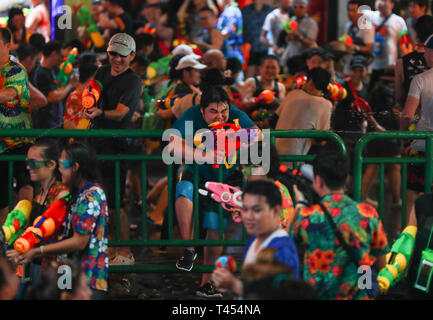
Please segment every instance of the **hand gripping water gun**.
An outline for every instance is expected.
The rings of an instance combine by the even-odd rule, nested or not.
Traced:
[[[143,31],[144,33],[152,35],[155,34],[156,30],[156,27],[154,23],[147,23],[144,28]]]
[[[163,96],[161,99],[157,100],[157,104],[158,108],[163,109],[169,109],[173,107],[178,101],[186,95],[187,94],[177,94],[171,97],[169,96]]]
[[[247,108],[251,108],[252,106],[259,105],[263,105],[272,104],[275,100],[275,92],[270,90],[263,90],[256,98],[254,102],[254,103],[245,105]]]
[[[263,121],[267,119],[268,119],[269,115],[269,111],[266,109],[261,108],[261,109],[253,111],[251,115],[251,117],[253,121]]]
[[[229,255],[230,256],[221,256],[216,260],[215,265],[218,268],[222,268],[226,269],[232,273],[234,273],[236,270],[237,266],[236,262],[233,258],[233,257]]]
[[[98,29],[96,24],[87,8],[82,4],[78,5],[80,6],[73,6],[74,12],[77,16],[80,21],[80,25],[84,26],[86,28],[86,32],[89,34],[92,41],[95,46],[95,47],[99,48],[104,46],[105,45],[105,41],[102,37]]]
[[[100,98],[103,86],[102,85],[99,81],[92,79],[89,83],[85,90],[82,93],[82,105],[84,109],[88,110],[96,106],[96,105]],[[78,129],[88,129],[91,120],[87,118],[81,118],[78,123],[78,126],[77,124]]]
[[[46,238],[52,236],[60,227],[63,223],[65,219],[66,215],[67,203],[66,199],[61,199],[56,201],[40,216],[36,218],[34,222],[32,227],[27,228],[25,232],[14,242],[14,247],[17,252],[24,253],[32,248],[41,241],[47,242]]]
[[[205,196],[209,196],[209,191],[211,192],[210,197],[217,202],[221,204],[224,209],[228,211],[237,211],[242,208],[242,203],[241,199],[242,191],[239,189],[234,187],[227,184],[216,182],[206,182],[205,187],[208,190],[199,189],[199,193]],[[239,217],[235,219],[235,222],[240,223],[242,219]]]
[[[29,219],[32,208],[31,202],[27,200],[20,200],[17,204],[13,210],[9,213],[4,224],[0,230],[0,242],[6,242],[10,245],[23,233],[24,227]]]
[[[348,46],[349,46],[353,45],[354,41],[353,40],[349,35],[345,34],[341,36],[338,39],[338,41],[343,43]]]
[[[328,84],[328,89],[330,92],[330,97],[333,101],[337,101],[344,100],[347,96],[347,91],[340,83],[336,82],[332,82]]]
[[[403,56],[404,56],[412,52],[413,50],[413,46],[411,42],[411,40],[408,33],[408,30],[403,30],[399,33],[400,41],[400,47],[402,55]]]
[[[78,54],[78,50],[77,48],[73,48],[60,66],[60,70],[56,77],[55,81],[57,85],[57,88],[61,88],[65,87],[68,83],[73,70],[73,67],[75,63],[77,54]]]
[[[386,255],[387,265],[379,272],[377,277],[380,289],[382,293],[387,292],[390,287],[392,286],[402,278],[409,263],[414,249],[417,230],[417,226],[408,226],[403,231],[399,238],[395,242],[392,247],[390,253]]]
[[[294,82],[294,88],[297,89],[301,89],[303,86],[307,81],[307,76],[304,74],[298,74],[300,75],[296,75],[293,82]]]
[[[162,77],[169,74],[169,67],[172,57],[171,55],[160,58],[156,61],[152,62],[147,68],[147,77],[149,80],[157,78]]]
[[[281,25],[282,29],[288,33],[290,33],[297,29],[298,27],[298,22],[292,19],[289,18],[284,21],[283,21]]]

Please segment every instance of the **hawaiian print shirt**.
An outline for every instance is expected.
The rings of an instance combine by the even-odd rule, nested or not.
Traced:
[[[294,208],[292,199],[287,187],[280,182],[275,180],[274,184],[279,188],[282,198],[282,208],[280,214],[280,224],[284,230],[288,232],[290,227],[290,225],[294,216]]]
[[[303,278],[316,289],[321,299],[368,299],[367,290],[358,290],[357,286],[359,277],[358,268],[350,259],[344,248],[339,243],[338,239],[320,206],[314,205],[296,210],[291,232],[296,242],[305,248],[305,253],[303,267]],[[346,242],[355,249],[356,254],[359,259],[359,265],[372,266],[378,256],[386,254],[389,250],[386,235],[376,210],[370,205],[357,203],[346,195],[336,193],[325,196],[321,201],[328,210]]]
[[[23,66],[18,62],[11,59],[4,65],[0,67],[0,89],[12,88],[16,91],[17,97],[12,100],[2,103],[0,103],[0,129],[28,129],[32,127],[31,122],[29,107],[28,107],[30,99],[29,82],[27,74]],[[20,144],[32,142],[33,139],[22,137],[0,137],[0,154]]]
[[[224,10],[221,14],[217,22],[216,28],[223,33],[229,34],[229,37],[225,39],[223,50],[224,55],[228,58],[237,58],[242,63],[244,63],[244,57],[240,47],[243,45],[243,20],[241,11],[238,7],[238,3],[230,3]]]
[[[74,231],[82,234],[91,236],[88,246],[81,254],[82,268],[87,275],[89,284],[91,288],[99,290],[107,291],[108,287],[107,279],[108,271],[108,257],[107,253],[108,241],[107,237],[108,233],[107,221],[108,217],[106,198],[104,191],[98,186],[91,182],[88,182],[78,197],[75,205],[72,209],[71,220],[71,224]]]

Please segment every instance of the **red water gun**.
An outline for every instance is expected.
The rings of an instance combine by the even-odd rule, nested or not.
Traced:
[[[102,85],[99,81],[92,79],[94,80],[91,80],[86,88],[82,93],[82,105],[84,109],[86,111],[96,106],[96,105],[99,100],[103,86]],[[90,125],[91,120],[87,118],[80,118],[79,123],[78,121],[77,128],[80,129],[88,129]]]
[[[399,35],[400,37],[400,48],[403,56],[404,56],[412,52],[413,50],[413,46],[412,44],[407,30],[402,30]]]
[[[354,44],[354,41],[353,40],[349,35],[345,34],[341,36],[340,36],[338,40],[339,42],[343,42],[345,45],[350,46]]]
[[[307,81],[307,76],[304,74],[300,74],[296,76],[295,75],[294,84],[295,84],[294,88],[297,89],[301,89],[303,86]]]
[[[328,89],[330,93],[330,97],[333,101],[337,101],[344,100],[347,96],[347,91],[340,83],[336,82],[332,82],[328,84]]]
[[[222,268],[226,269],[232,273],[234,273],[236,270],[237,266],[236,262],[233,257],[229,255],[230,256],[221,256],[216,260],[215,265],[218,268]]]
[[[236,137],[236,132],[241,128],[236,120],[236,124],[232,123],[222,123],[216,122],[209,125],[209,126],[214,134],[214,144],[216,150],[225,150],[225,156],[224,161],[227,169],[229,169],[233,166],[236,161],[236,154],[230,166],[227,162],[227,158],[230,154],[229,153],[229,144],[231,134],[235,140],[235,153],[240,147],[240,141]],[[215,168],[219,168],[219,164],[213,164],[212,167]],[[223,140],[225,144],[218,144],[219,140]],[[227,128],[229,129],[224,129]]]
[[[352,108],[358,113],[362,115],[370,115],[373,113],[371,107],[366,100],[358,96],[354,87],[350,79],[351,78],[346,78],[346,82],[348,85],[354,97],[354,101],[352,105]]]
[[[41,241],[47,242],[47,238],[53,235],[58,230],[65,220],[67,207],[67,202],[64,198],[56,201],[40,216],[36,218],[32,226],[26,229],[26,231],[15,241],[14,246],[15,250],[20,253],[24,253],[28,251]]]
[[[227,184],[216,182],[206,182],[205,187],[208,190],[199,189],[199,193],[207,197],[211,191],[210,197],[215,201],[221,204],[224,209],[228,211],[239,211],[242,207],[242,203],[241,199],[242,191],[239,189],[234,187]],[[235,219],[237,223],[241,222],[240,216]]]

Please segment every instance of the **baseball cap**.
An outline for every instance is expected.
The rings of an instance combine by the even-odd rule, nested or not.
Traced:
[[[368,64],[367,60],[365,57],[358,55],[356,56],[354,56],[350,62],[350,68],[357,68],[355,67],[367,68]]]
[[[184,44],[180,44],[171,51],[172,55],[176,55],[183,54],[187,56],[190,55],[192,55],[196,58],[194,59],[198,59],[202,58],[198,55],[194,54],[193,49],[188,45]]]
[[[432,49],[433,49],[433,34],[431,35],[430,35],[427,39],[424,44],[425,48]]]
[[[176,70],[179,70],[191,67],[191,68],[198,69],[205,69],[207,66],[198,62],[194,56],[192,55],[187,55],[180,59],[176,68]]]
[[[118,33],[114,35],[113,35],[109,42],[107,50],[107,52],[113,51],[121,55],[126,56],[136,51],[136,47],[135,40],[129,35],[125,33]]]

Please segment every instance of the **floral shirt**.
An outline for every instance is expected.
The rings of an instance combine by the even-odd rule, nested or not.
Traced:
[[[106,195],[102,189],[92,182],[88,182],[78,197],[76,203],[72,209],[71,220],[71,225],[74,231],[82,234],[91,236],[87,248],[81,253],[82,269],[86,273],[90,287],[94,289],[107,291],[108,287],[107,279],[108,271],[108,260],[107,251],[108,241],[107,237],[108,233],[107,223],[108,215],[106,199]]]
[[[30,99],[29,82],[27,74],[23,66],[19,63],[11,59],[4,65],[0,67],[0,89],[12,88],[16,91],[17,97],[12,100],[2,103],[0,103],[0,129],[28,129],[32,128],[29,106],[28,108]],[[19,144],[32,142],[34,138],[18,137],[0,137],[0,154],[11,148],[18,146]]]
[[[78,88],[76,88],[68,97],[65,106],[65,110],[63,118],[63,122],[67,121],[71,121],[75,124],[74,125],[78,127],[79,120],[82,118],[81,113],[82,109],[83,111],[82,100],[82,90]]]
[[[287,231],[288,232],[291,223],[294,215],[294,208],[292,199],[290,194],[286,186],[285,186],[280,182],[275,180],[274,184],[279,188],[282,198],[282,208],[280,214],[280,223],[283,229]]]
[[[353,264],[343,247],[339,243],[338,239],[319,205],[297,209],[292,227],[291,234],[297,243],[302,245],[305,249],[303,268],[303,278],[316,289],[321,299],[368,299],[367,290],[358,290],[357,283],[362,274],[358,274],[358,267]],[[376,210],[368,204],[361,204],[354,201],[346,195],[334,193],[326,196],[321,200],[328,210],[346,242],[355,249],[356,255],[359,259],[359,265],[372,266],[378,256],[386,254],[389,250],[386,235]]]

